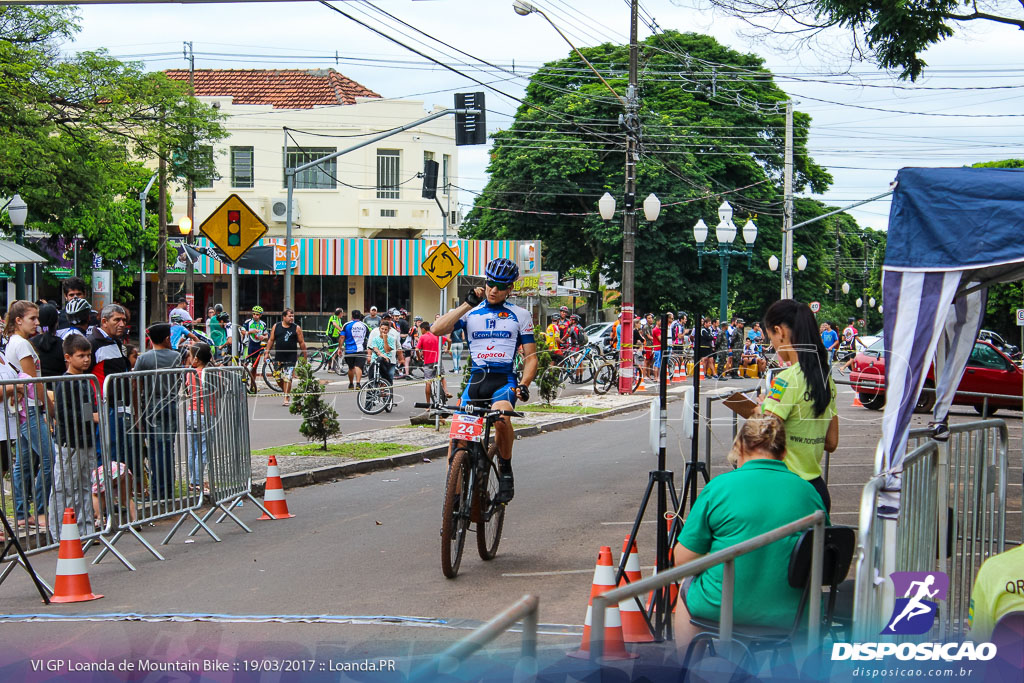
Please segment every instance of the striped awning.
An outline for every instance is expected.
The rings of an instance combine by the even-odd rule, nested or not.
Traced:
[[[0,264],[21,264],[48,263],[49,259],[36,253],[22,245],[10,241],[0,240]]]
[[[298,275],[426,276],[421,266],[431,249],[439,244],[441,240],[419,239],[299,238],[292,240],[299,248],[298,265],[294,272]],[[449,239],[448,243],[464,263],[463,276],[482,276],[487,262],[494,258],[503,257],[515,260],[520,245],[529,243],[511,240],[483,240]],[[204,274],[229,274],[229,266],[207,256],[202,256],[197,263],[197,272]],[[256,243],[261,246],[284,243],[283,238],[265,238]],[[263,271],[239,269],[240,274],[267,273]],[[201,248],[209,244],[205,238],[199,238],[198,243]]]

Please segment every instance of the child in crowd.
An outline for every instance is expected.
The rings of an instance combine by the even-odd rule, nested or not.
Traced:
[[[137,360],[139,356],[139,349],[135,346],[131,344],[126,344],[125,349],[125,356],[128,362],[130,369],[134,369]]]
[[[111,463],[108,472],[101,467],[96,468],[92,474],[92,492],[93,510],[96,520],[104,527],[107,513],[105,493],[106,487],[110,486],[112,500],[123,510],[127,506],[129,513],[129,521],[135,521],[138,517],[136,503],[134,497],[134,480],[130,469],[126,464],[116,461]]]
[[[196,371],[186,375],[186,385],[188,393],[188,410],[186,416],[186,425],[189,443],[188,470],[190,492],[210,493],[208,483],[204,483],[203,475],[208,461],[207,434],[210,411],[209,397],[204,395],[202,383],[202,372],[212,360],[212,353],[208,344],[200,343],[190,348],[188,359],[190,366]]]
[[[48,518],[50,533],[54,540],[60,540],[59,534],[62,524],[62,511],[69,507],[74,509],[80,534],[83,538],[93,532],[95,505],[88,505],[91,488],[90,476],[97,459],[95,433],[95,425],[99,423],[97,392],[91,380],[78,379],[55,383],[53,388],[56,413],[59,417],[56,423],[54,433],[58,456],[53,471],[54,485],[50,493],[48,509],[54,512]],[[70,335],[63,342],[63,353],[67,369],[65,375],[75,377],[87,373],[91,363],[91,344],[84,335]]]

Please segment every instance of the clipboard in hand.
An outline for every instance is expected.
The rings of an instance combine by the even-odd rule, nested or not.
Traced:
[[[748,419],[756,410],[759,404],[751,395],[741,392],[737,392],[723,400],[723,404],[745,419]]]

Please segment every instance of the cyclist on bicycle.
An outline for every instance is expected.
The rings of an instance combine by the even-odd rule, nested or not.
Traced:
[[[485,270],[486,288],[478,287],[468,292],[462,304],[435,321],[430,330],[437,335],[449,334],[457,328],[466,330],[471,360],[471,374],[460,403],[484,404],[499,410],[513,410],[517,399],[529,400],[529,386],[536,376],[537,360],[532,318],[529,311],[506,302],[514,283],[519,278],[519,269],[513,261],[505,258],[497,258],[488,263]],[[508,502],[514,497],[514,481],[511,464],[514,434],[509,417],[503,417],[495,423],[498,451],[499,491],[494,502]],[[524,360],[521,380],[517,380],[514,368],[515,351],[521,344]]]
[[[368,356],[372,362],[375,356],[378,360],[377,371],[382,378],[393,385],[396,366],[404,361],[404,355],[400,345],[400,334],[394,326],[390,316],[385,316],[377,327],[370,332],[367,342]]]
[[[341,351],[341,347],[339,340],[341,336],[344,323],[343,322],[345,312],[342,307],[337,307],[332,315],[328,319],[326,327],[326,335],[330,345],[336,345],[335,351],[332,355],[331,360],[340,355]]]
[[[245,322],[240,329],[246,342],[244,359],[244,363],[250,363],[249,368],[252,386],[256,385],[256,373],[263,347],[265,346],[268,336],[268,325],[262,320],[263,308],[257,305],[252,307],[252,317]]]
[[[186,317],[188,313],[182,309],[176,308],[171,311],[170,317],[172,349],[184,351],[184,349],[181,345],[183,339],[188,340],[188,345],[201,342],[200,340],[185,324],[190,324],[190,320]]]

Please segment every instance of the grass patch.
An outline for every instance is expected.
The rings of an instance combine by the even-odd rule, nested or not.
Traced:
[[[319,445],[314,443],[265,448],[253,451],[252,456],[267,456],[271,455],[280,456],[312,456],[350,458],[362,460],[383,458],[416,450],[415,446],[384,442],[380,443],[360,442],[329,444],[326,451],[322,450]]]
[[[583,415],[588,415],[602,412],[606,409],[587,406],[572,406],[535,404],[537,405],[520,405],[516,407],[516,410],[524,412],[551,413],[561,413]]]

